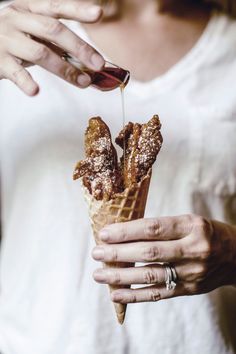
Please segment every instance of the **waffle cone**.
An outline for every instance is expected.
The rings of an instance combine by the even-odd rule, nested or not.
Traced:
[[[95,240],[96,244],[100,245],[104,243],[99,239],[99,231],[105,226],[114,223],[125,222],[138,219],[144,216],[150,181],[151,177],[151,169],[148,173],[135,187],[125,189],[123,193],[116,194],[115,198],[109,201],[99,201],[94,198],[85,187],[83,187],[85,196],[89,209],[89,214]],[[114,303],[115,309],[119,323],[122,324],[125,318],[127,304]],[[104,267],[109,268],[124,268],[132,266],[134,264],[120,263],[117,262],[113,263],[104,263]],[[120,288],[124,288],[124,286],[114,285],[109,285],[110,291],[116,290]]]

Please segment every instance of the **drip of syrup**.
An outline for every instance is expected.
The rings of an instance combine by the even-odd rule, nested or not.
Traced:
[[[125,126],[126,122],[125,107],[125,102],[124,91],[125,87],[124,85],[120,85],[121,100],[122,112],[122,117],[123,129]]]
[[[63,59],[79,69],[83,72],[87,73],[91,79],[91,86],[92,86],[101,91],[108,91],[120,88],[121,95],[122,111],[122,118],[123,128],[125,127],[126,121],[125,109],[124,90],[129,81],[130,77],[130,72],[116,65],[106,61],[104,67],[99,71],[93,71],[83,66],[83,64],[77,59],[73,57],[68,53],[64,53],[62,57]],[[125,153],[126,148],[125,144],[125,140],[124,138],[123,147],[123,153],[125,158]],[[123,168],[125,168],[124,163],[125,159],[124,157],[123,162]]]
[[[125,127],[126,121],[125,102],[125,98],[124,94],[125,86],[126,85],[122,84],[120,86],[121,99],[122,115],[122,120],[123,128]],[[123,141],[123,174],[125,177],[125,157],[126,149],[125,138]]]

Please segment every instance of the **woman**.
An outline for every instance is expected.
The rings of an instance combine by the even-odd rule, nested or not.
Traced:
[[[235,104],[236,80],[236,22],[198,1],[153,1],[125,0],[101,21],[92,25],[87,23],[99,21],[102,9],[74,0],[17,0],[1,11],[0,32],[0,69],[2,80],[0,86],[0,141],[2,222],[0,336],[0,351],[4,354],[75,354],[132,354],[205,353],[227,354],[235,352],[236,284],[236,221],[236,167],[235,160],[236,108]],[[70,53],[92,70],[100,70],[105,58],[131,71],[133,77],[126,90],[126,113],[129,120],[143,122],[156,112],[161,116],[164,145],[153,172],[151,190],[145,219],[121,225],[113,225],[101,231],[101,237],[109,244],[93,250],[93,259],[143,262],[148,265],[126,270],[111,271],[95,270],[94,277],[100,283],[149,284],[147,288],[120,291],[111,293],[112,300],[123,303],[144,302],[143,304],[129,306],[125,325],[121,327],[117,325],[106,287],[92,282],[91,276],[97,266],[90,256],[93,244],[87,212],[79,185],[71,180],[71,172],[76,161],[83,157],[83,135],[89,117],[100,114],[116,134],[122,126],[119,92],[102,93],[91,88],[84,90],[77,88],[89,86],[89,77],[60,58],[58,47]],[[176,287],[166,288],[164,267],[157,262],[171,263],[177,274]],[[70,29],[59,23],[56,18],[71,19],[77,22],[66,22]],[[29,69],[24,68],[29,62],[37,65]],[[27,94],[22,93],[11,81]],[[154,304],[148,302],[163,299]]]

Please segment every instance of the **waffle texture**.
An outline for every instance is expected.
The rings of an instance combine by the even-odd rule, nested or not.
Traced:
[[[82,186],[87,204],[88,204],[90,220],[96,244],[100,245],[104,243],[99,239],[99,231],[107,225],[114,223],[125,222],[138,219],[144,217],[145,210],[151,176],[151,168],[147,175],[137,184],[131,188],[126,188],[122,193],[116,194],[115,198],[108,201],[99,201],[95,199],[83,185]],[[114,303],[116,313],[119,323],[122,324],[125,318],[126,310],[127,305],[116,303]],[[103,267],[110,268],[124,268],[132,266],[134,265],[132,264],[113,262],[115,263],[105,263]],[[118,285],[109,285],[110,291],[116,290],[125,287]]]

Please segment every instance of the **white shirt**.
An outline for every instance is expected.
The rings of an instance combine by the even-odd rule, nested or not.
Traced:
[[[2,80],[0,84],[0,157],[2,224],[3,239],[1,252],[0,285],[0,352],[4,354],[216,354],[236,353],[236,288],[224,287],[206,295],[178,298],[152,303],[129,305],[124,326],[118,325],[106,286],[95,283],[92,278],[92,271],[99,266],[90,256],[94,243],[85,202],[78,182],[72,181],[72,172],[77,161],[83,157],[83,138],[88,119],[93,116],[101,115],[112,129],[113,135],[119,131],[122,125],[121,103],[119,90],[103,93],[91,88],[81,91],[38,67],[29,69],[41,87],[41,93],[36,98],[28,98],[10,82]],[[195,213],[236,225],[236,22],[220,14],[215,14],[194,48],[178,63],[164,75],[144,84],[131,79],[125,94],[127,116],[130,121],[145,122],[155,114],[159,114],[163,127],[164,145],[155,165],[146,213],[146,217]],[[76,24],[72,24],[74,30],[88,40],[85,32]]]

